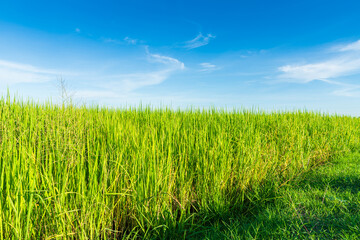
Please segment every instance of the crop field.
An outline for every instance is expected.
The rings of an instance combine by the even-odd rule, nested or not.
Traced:
[[[17,101],[8,97],[0,99],[0,239],[81,239],[164,238],[179,239],[190,238],[217,217],[232,212],[237,212],[245,216],[251,213],[252,207],[262,205],[274,198],[277,191],[290,184],[294,179],[327,162],[355,151],[360,145],[360,118],[331,115],[303,111],[266,113],[259,111],[241,110],[225,111],[212,109],[208,110],[174,110],[163,108],[159,109],[144,107],[121,109],[111,109],[96,107],[82,107],[69,105],[39,104]]]

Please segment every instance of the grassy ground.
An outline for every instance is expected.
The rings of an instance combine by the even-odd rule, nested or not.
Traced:
[[[69,238],[79,239],[166,238],[174,239],[204,237],[214,238],[224,230],[217,218],[230,219],[228,215],[260,216],[249,222],[250,228],[244,231],[255,236],[255,230],[263,231],[277,229],[271,225],[285,227],[284,233],[292,235],[298,225],[298,232],[307,231],[311,234],[322,225],[313,227],[304,225],[308,219],[305,197],[296,194],[296,189],[284,192],[285,198],[275,201],[275,208],[268,208],[267,202],[279,196],[278,191],[284,191],[284,186],[303,173],[331,160],[354,151],[360,147],[360,119],[346,116],[331,116],[310,112],[269,113],[240,110],[229,112],[213,110],[175,111],[167,109],[138,108],[134,109],[108,109],[95,107],[91,108],[17,102],[9,98],[0,100],[0,239],[46,239]],[[233,222],[227,222],[229,230],[225,234],[241,234],[242,228],[236,224],[246,224],[248,218],[240,221],[235,216]],[[337,203],[343,196],[328,195],[332,191],[330,184],[323,200],[325,204]],[[265,219],[268,214],[274,222],[263,228],[258,219]],[[275,209],[286,209],[290,202],[292,207],[284,215],[284,221]],[[290,225],[286,216],[290,216],[296,225]],[[307,184],[297,183],[307,191]]]
[[[360,153],[355,153],[345,157],[339,158],[313,171],[306,173],[294,182],[282,189],[276,194],[278,198],[272,202],[252,209],[250,216],[244,217],[243,215],[234,213],[215,220],[205,228],[203,233],[194,234],[193,238],[204,239],[360,239]]]

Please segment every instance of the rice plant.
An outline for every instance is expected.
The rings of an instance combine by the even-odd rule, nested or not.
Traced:
[[[188,232],[217,215],[232,211],[246,212],[249,205],[263,203],[278,189],[292,181],[296,176],[338,156],[350,152],[359,147],[360,119],[352,117],[322,114],[304,111],[267,113],[259,111],[239,110],[227,111],[211,109],[185,111],[144,107],[121,109],[111,109],[96,107],[79,107],[71,105],[37,104],[30,102],[22,103],[8,97],[0,99],[0,239],[104,239],[165,237],[175,233],[177,238],[184,238]]]

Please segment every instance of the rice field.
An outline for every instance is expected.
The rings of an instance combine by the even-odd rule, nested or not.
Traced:
[[[96,107],[82,107],[70,105],[39,104],[19,101],[7,97],[0,100],[0,239],[81,239],[168,238],[179,239],[189,237],[189,233],[216,216],[235,210],[245,214],[252,205],[261,204],[272,198],[277,190],[290,183],[296,177],[334,158],[351,152],[360,147],[360,118],[303,111],[269,113],[244,109],[230,111],[210,109],[206,110],[177,110],[144,107],[121,109],[111,109]]]

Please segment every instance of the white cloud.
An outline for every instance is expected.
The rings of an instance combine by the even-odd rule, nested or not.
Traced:
[[[58,72],[51,70],[41,69],[31,65],[18,63],[2,60],[0,60],[0,67],[10,68],[13,69],[29,72],[38,73],[55,74]]]
[[[360,51],[360,40],[353,42],[352,43],[337,47],[337,48],[334,49],[342,52],[347,51]]]
[[[181,70],[185,69],[185,67],[184,63],[174,58],[168,57],[169,56],[164,56],[157,54],[152,54],[148,52],[148,49],[147,52],[149,57],[149,61],[152,62],[158,62],[164,64],[168,66],[169,70],[176,70],[180,69]]]
[[[0,60],[0,84],[42,83],[56,80],[61,76],[75,78],[78,80],[76,84],[78,89],[79,90],[74,92],[74,97],[79,98],[118,98],[120,93],[129,93],[142,87],[160,84],[170,77],[172,74],[185,69],[184,63],[172,57],[150,53],[146,48],[147,60],[156,70],[145,72],[140,72],[120,74],[108,74],[101,71],[92,74],[88,72],[76,73],[66,72],[64,73],[56,70],[44,69],[32,65]],[[103,79],[102,84],[98,81]],[[88,88],[92,85],[92,89]]]
[[[130,91],[146,86],[156,85],[161,83],[165,81],[172,74],[177,71],[186,69],[184,63],[174,58],[157,54],[153,54],[149,53],[148,49],[146,48],[147,53],[149,62],[158,62],[166,66],[161,70],[144,73],[138,73],[118,75],[117,78],[119,78],[123,85],[126,91]]]
[[[300,65],[286,65],[278,68],[279,70],[284,73],[280,76],[283,78],[300,81],[301,82],[309,82],[315,80],[320,80],[324,81],[328,79],[336,78],[342,76],[350,75],[355,73],[360,72],[360,58],[354,57],[348,57],[344,58],[338,58],[316,63]]]
[[[204,72],[212,72],[212,71],[220,69],[220,68],[213,64],[206,62],[198,64],[202,67],[201,68],[199,71]]]
[[[360,86],[352,86],[350,87],[344,87],[340,89],[334,91],[333,94],[338,96],[355,97],[360,97]]]
[[[195,38],[189,41],[185,42],[185,48],[190,49],[197,48],[209,44],[209,43],[211,39],[217,37],[211,34],[207,34],[205,37],[202,33],[199,33]]]
[[[2,60],[0,60],[0,83],[7,84],[19,83],[42,82],[50,81],[54,79],[62,73],[53,70],[43,69],[36,67],[31,65],[18,63]]]
[[[122,44],[123,44],[123,42],[115,39],[109,38],[105,38],[102,40],[106,43]]]
[[[116,80],[109,84],[110,88],[118,90],[120,92],[130,92],[137,89],[147,86],[157,85],[163,82],[170,76],[171,72],[170,70],[165,70],[161,71],[157,71],[145,73],[140,73],[124,74],[113,76],[111,76],[111,78]]]
[[[123,40],[119,40],[110,38],[102,38],[103,42],[108,43],[118,44],[123,45],[125,44],[130,45],[137,45],[139,43],[143,43],[143,41],[139,41],[138,39],[134,39],[129,37],[125,37]]]
[[[321,61],[313,63],[303,64],[290,64],[279,67],[278,70],[282,72],[280,78],[294,81],[303,82],[309,82],[315,80],[327,81],[327,80],[349,75],[360,73],[360,52],[357,51],[360,50],[360,40],[346,45],[341,47],[336,47],[337,51],[337,56]]]
[[[216,65],[209,63],[205,63],[207,62],[203,63],[200,63],[201,66],[205,68],[215,68],[216,66]]]
[[[124,40],[125,42],[132,45],[136,45],[138,41],[137,39],[133,39],[129,37],[125,37]]]
[[[120,93],[122,94],[131,92],[142,87],[156,85],[160,84],[170,77],[174,73],[185,69],[184,63],[174,58],[158,54],[151,54],[146,46],[147,59],[149,63],[159,63],[160,69],[148,72],[141,72],[122,74],[110,75],[100,77],[105,81],[100,85],[96,86],[105,90],[103,91],[94,93],[88,91],[82,94],[85,95],[91,96],[93,95],[106,93],[108,91],[113,92],[113,95],[109,94],[108,96],[116,97]]]
[[[287,81],[303,83],[307,83],[315,80],[319,80],[338,87],[338,89],[332,92],[334,95],[351,97],[360,97],[360,85],[346,83],[341,77],[349,76],[357,74],[360,74],[360,40],[348,44],[333,46],[330,51],[336,56],[333,55],[327,59],[318,62],[303,64],[291,64],[282,66],[277,69],[283,73],[278,77]]]

